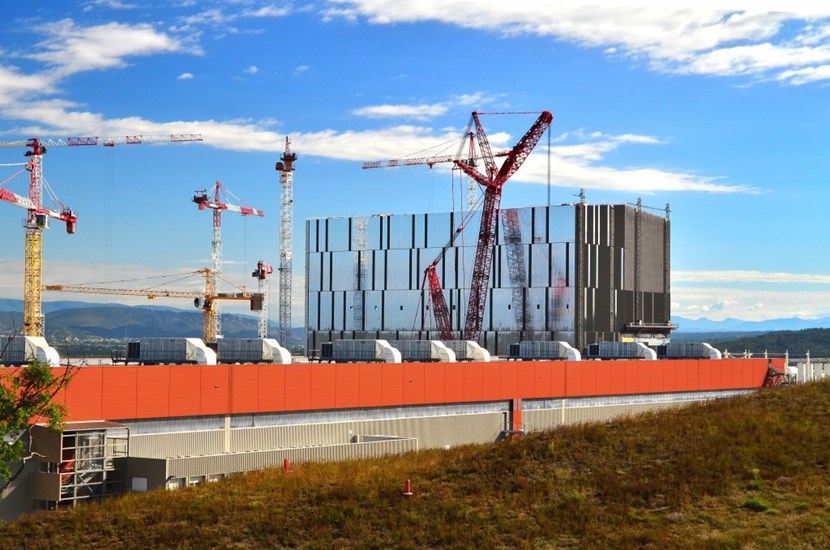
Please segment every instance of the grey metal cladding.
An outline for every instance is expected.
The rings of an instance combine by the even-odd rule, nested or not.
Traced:
[[[431,214],[424,216],[426,227],[426,247],[440,249],[449,243],[452,237],[454,230],[452,226],[452,216],[448,213],[442,213],[438,214]]]
[[[394,291],[401,290],[408,290],[410,287],[410,249],[391,249],[386,252],[386,273],[384,290]]]
[[[576,222],[575,210],[573,206],[559,206],[557,207],[551,207],[548,218],[549,228],[549,238],[551,242],[575,242]]]
[[[345,251],[349,250],[350,240],[349,242],[350,232],[350,220],[347,218],[330,218],[326,220],[325,246],[325,250],[330,251]]]
[[[533,214],[532,241],[533,244],[544,243],[549,243],[548,234],[549,229],[548,222],[548,217],[549,207],[534,207],[532,210]]]
[[[393,215],[388,218],[388,245],[389,249],[394,249],[409,250],[413,248],[414,228],[414,221],[412,215]]]
[[[307,267],[306,278],[307,290],[310,292],[315,292],[323,289],[322,282],[322,253],[316,252],[307,253]]]
[[[353,290],[355,286],[356,269],[358,256],[357,252],[344,251],[342,252],[331,252],[331,291],[338,291]]]
[[[310,219],[306,221],[306,230],[307,252],[319,252],[318,237],[318,231],[320,220],[318,219]]]
[[[616,339],[625,322],[634,321],[634,228],[638,210],[627,205],[564,205],[560,206],[506,209],[518,230],[518,243],[505,244],[504,216],[501,221],[489,281],[488,300],[484,315],[482,339],[494,353],[522,329],[524,339],[561,339],[575,344],[575,331],[582,327],[585,344],[600,338]],[[364,217],[351,220],[310,220],[307,226],[309,249],[307,253],[308,329],[322,334],[308,339],[315,345],[332,330],[351,338],[358,334],[390,334],[403,338],[405,333],[421,337],[422,316],[426,310],[425,328],[436,337],[434,318],[420,289],[425,268],[440,255],[441,249],[451,238],[453,224],[461,215],[433,214]],[[669,299],[664,293],[669,284],[664,281],[667,223],[662,217],[643,211],[640,215],[641,241],[640,301],[644,321],[663,322]],[[438,272],[451,317],[452,330],[460,332],[463,327],[475,257],[480,214],[476,214],[438,264]],[[369,250],[353,251],[313,252],[314,227],[320,227],[317,240],[333,249],[343,245],[330,231],[347,222],[351,247]],[[576,208],[585,209],[585,243],[579,246],[575,241]],[[577,293],[577,247],[581,250],[584,269],[583,294]],[[584,319],[577,323],[577,297],[581,295]],[[510,260],[518,259],[519,273],[511,270]],[[355,231],[365,234],[356,239]]]
[[[551,279],[550,274],[550,257],[551,245],[545,243],[529,245],[530,276],[528,281],[530,287],[545,287],[550,286]]]
[[[500,331],[519,330],[522,328],[517,325],[515,310],[521,311],[522,305],[514,303],[512,289],[492,289],[490,297],[490,322],[485,325],[490,330]],[[485,316],[485,323],[488,319]]]

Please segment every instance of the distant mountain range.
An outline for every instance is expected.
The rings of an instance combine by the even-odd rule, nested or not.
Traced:
[[[203,314],[195,309],[191,311],[167,307],[128,306],[117,304],[94,304],[82,302],[43,302],[44,313],[48,314],[46,325],[47,340],[56,342],[68,338],[122,339],[165,336],[170,337],[201,337],[203,329]],[[226,338],[245,338],[257,336],[257,319],[251,316],[223,313],[222,318],[222,331]],[[19,330],[22,324],[22,300],[0,299],[0,334],[9,334]],[[292,330],[290,341],[282,344],[290,345],[304,342],[304,335],[301,327]],[[272,322],[269,326],[269,335],[278,334],[278,326]]]
[[[675,333],[718,333],[751,332],[758,333],[776,331],[788,331],[818,328],[830,328],[830,317],[809,320],[797,318],[777,319],[762,321],[750,321],[735,319],[725,319],[721,321],[714,321],[704,318],[694,320],[675,316],[671,320],[680,326]]]
[[[162,306],[127,306],[119,304],[100,304],[77,301],[52,301],[43,303],[44,313],[48,314],[46,326],[47,338],[54,340],[64,339],[68,337],[121,339],[159,336],[182,337],[193,337],[202,335],[203,315],[198,311]],[[761,321],[748,321],[736,319],[727,319],[719,321],[673,317],[672,321],[680,326],[672,338],[676,341],[705,340],[724,340],[752,336],[770,332],[830,328],[830,317],[811,320],[796,318]],[[224,337],[232,338],[256,337],[257,332],[257,319],[253,316],[224,313],[222,319]],[[0,299],[0,333],[10,333],[20,328],[22,321],[22,300]],[[283,345],[302,344],[305,338],[302,327],[292,329],[291,340]],[[272,322],[269,326],[269,334],[274,335],[278,334],[278,326]]]

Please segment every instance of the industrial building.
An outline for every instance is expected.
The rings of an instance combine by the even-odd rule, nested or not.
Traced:
[[[670,222],[667,216],[654,215],[638,205],[591,205],[581,202],[567,205],[501,209],[480,342],[492,355],[507,356],[510,345],[525,340],[563,341],[580,350],[595,342],[641,340],[654,344],[667,342],[670,328]],[[461,339],[481,215],[474,215],[461,236],[454,235],[462,217],[456,213],[431,213],[427,214],[321,218],[306,220],[306,313],[307,347],[312,358],[324,343],[340,339],[430,340],[439,338],[425,292],[425,270],[446,249],[436,268],[451,316],[454,338]]]

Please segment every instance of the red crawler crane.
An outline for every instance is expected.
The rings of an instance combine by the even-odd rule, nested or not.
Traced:
[[[501,167],[497,167],[488,139],[479,118],[480,114],[519,114],[515,113],[471,113],[476,130],[475,134],[484,163],[485,173],[478,172],[471,155],[469,159],[439,157],[368,163],[364,164],[364,168],[424,164],[431,166],[436,163],[452,161],[461,170],[486,189],[481,216],[481,222],[474,264],[468,305],[463,334],[464,339],[477,341],[481,332],[487,295],[487,285],[492,265],[494,242],[503,186],[523,164],[553,120],[552,114],[544,110],[531,127],[508,153]],[[452,339],[450,314],[442,290],[436,267],[448,247],[452,245],[461,228],[459,228],[437,258],[425,271],[425,278],[429,285],[435,319],[441,339]]]

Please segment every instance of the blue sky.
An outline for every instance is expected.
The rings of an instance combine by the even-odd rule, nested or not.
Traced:
[[[48,1],[5,5],[0,41],[0,141],[43,138],[201,133],[205,143],[103,147],[53,147],[44,158],[44,176],[56,195],[79,214],[77,234],[69,236],[56,222],[44,238],[44,283],[113,282],[112,286],[137,286],[126,279],[192,271],[210,264],[211,217],[190,202],[193,192],[219,181],[245,204],[266,211],[266,218],[223,217],[224,271],[228,284],[256,286],[249,274],[259,259],[278,265],[279,185],[274,166],[288,134],[298,158],[295,176],[294,319],[302,323],[304,220],[310,217],[449,211],[453,205],[453,178],[446,167],[361,170],[361,162],[417,155],[462,134],[472,111],[552,111],[551,150],[545,137],[504,190],[503,206],[545,205],[572,202],[582,187],[591,203],[635,203],[661,209],[671,203],[674,316],[759,320],[786,317],[815,318],[830,315],[830,260],[820,247],[827,229],[830,108],[830,11],[803,3],[735,2],[725,11],[708,2],[673,3],[670,10],[654,2],[592,2],[590,7],[568,7],[550,2],[336,0],[303,2],[94,0],[69,3]],[[0,298],[22,297],[23,209],[0,203]],[[536,117],[513,115],[482,117],[494,148],[510,146],[525,132]],[[23,163],[23,148],[0,148],[0,164]],[[28,185],[25,174],[4,183],[3,188],[26,196]],[[276,320],[277,278],[273,278],[271,312]],[[20,168],[0,165],[0,182]],[[45,299],[71,299],[77,296],[48,294]]]

